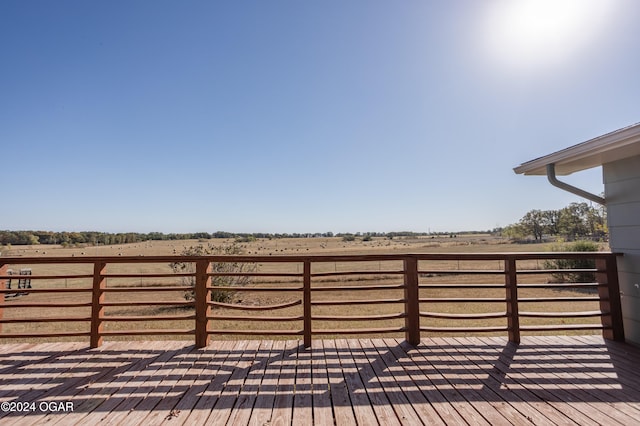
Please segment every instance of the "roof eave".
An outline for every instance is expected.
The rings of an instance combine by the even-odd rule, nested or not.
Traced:
[[[542,157],[532,160],[514,168],[515,174],[534,175],[546,175],[546,165],[555,164],[557,175],[567,175],[579,171],[599,166],[603,164],[636,155],[640,155],[640,123],[635,124],[615,131]]]

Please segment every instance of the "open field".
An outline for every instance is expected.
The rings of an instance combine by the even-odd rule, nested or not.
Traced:
[[[381,261],[372,262],[330,262],[314,264],[312,272],[327,275],[313,279],[314,301],[319,304],[313,307],[313,316],[380,316],[373,326],[383,328],[401,328],[404,324],[404,318],[383,318],[403,311],[403,290],[398,288],[357,289],[357,287],[386,285],[392,287],[402,284],[403,276],[392,273],[402,268],[401,261]],[[244,254],[255,256],[426,253],[483,253],[549,251],[550,244],[511,244],[504,240],[486,235],[473,235],[455,238],[443,237],[400,238],[345,242],[338,238],[277,239],[239,243]],[[143,277],[144,274],[164,274],[172,272],[167,263],[149,264],[109,264],[108,274],[134,274],[140,277],[107,278],[107,288],[129,287],[154,288],[152,299],[166,304],[161,306],[145,304],[151,297],[149,292],[126,293],[108,292],[105,302],[116,303],[140,302],[140,306],[107,306],[104,316],[156,316],[185,318],[150,321],[136,321],[135,329],[193,329],[193,307],[184,307],[188,284],[179,278],[163,278]],[[7,297],[4,319],[39,319],[73,315],[84,320],[76,322],[36,322],[3,324],[3,333],[82,331],[87,329],[87,320],[91,315],[91,293],[32,293],[16,297]],[[499,326],[505,324],[506,318],[467,320],[437,318],[438,313],[448,314],[491,313],[505,311],[505,302],[477,303],[438,303],[437,298],[505,298],[505,289],[482,287],[470,289],[421,288],[419,296],[434,301],[426,306],[436,317],[421,320],[430,327],[463,326]],[[253,314],[252,307],[285,304],[300,299],[300,292],[260,292],[263,287],[291,287],[300,284],[300,277],[255,277],[248,287],[234,294],[232,302],[247,306],[245,311],[216,307],[212,313],[222,319],[212,320],[212,326],[217,330],[264,328],[264,322],[238,321],[234,316]],[[66,248],[51,246],[22,246],[3,252],[3,256],[148,256],[180,254],[185,248],[200,244],[232,244],[232,240],[215,240],[202,241],[157,241],[124,245]],[[455,284],[504,285],[503,263],[499,261],[459,261],[420,261],[420,270],[430,270],[418,278],[421,285]],[[92,265],[61,264],[47,265],[23,265],[13,268],[31,267],[34,275],[92,274]],[[598,301],[576,301],[572,302],[553,302],[553,308],[542,302],[527,304],[526,311],[594,311],[598,309]],[[49,279],[33,281],[34,288],[91,288],[91,278],[76,279]],[[586,295],[584,289],[523,289],[519,297],[573,297]],[[265,263],[257,264],[258,273],[301,273],[302,263]],[[296,305],[286,308],[258,313],[262,317],[301,317],[302,305]],[[8,308],[12,304],[36,304],[45,302],[88,304],[73,308]],[[285,322],[267,321],[270,330],[300,330],[302,320]],[[519,284],[548,282],[552,277],[547,274],[519,276]],[[389,301],[383,304],[323,305],[329,301],[352,301],[382,299]],[[110,321],[105,326],[106,332],[131,329],[131,321]],[[313,329],[338,329],[344,326],[344,322],[316,320]],[[522,325],[552,324],[558,319],[540,318],[522,318]],[[520,262],[517,268],[543,269],[542,261],[529,260]],[[359,321],[350,320],[349,328],[372,328],[371,320]],[[166,336],[144,336],[144,339],[191,339],[190,335]],[[468,270],[496,270],[495,274],[464,274]],[[562,319],[562,324],[583,323],[585,318]],[[184,290],[160,291],[162,287],[184,285]],[[346,271],[367,272],[359,275],[329,275]],[[131,339],[131,336],[109,336],[107,340]],[[233,335],[222,335],[215,338],[237,338]],[[334,287],[333,291],[322,291],[322,287]],[[34,338],[21,340],[40,341],[44,339]],[[76,336],[67,340],[84,340]],[[391,336],[401,337],[401,332]]]
[[[343,241],[341,237],[323,238],[304,238],[260,239],[250,242],[238,243],[245,249],[245,254],[262,255],[291,254],[325,254],[423,252],[444,249],[449,252],[458,250],[471,251],[469,247],[483,246],[483,250],[489,250],[493,245],[496,251],[512,251],[504,248],[506,246],[521,247],[513,251],[531,250],[528,245],[510,244],[508,240],[486,234],[475,234],[451,238],[447,236],[396,237],[392,239],[373,237],[371,241],[363,241],[359,238],[351,242]],[[10,248],[0,248],[3,256],[79,256],[83,255],[100,256],[127,255],[167,255],[180,253],[184,248],[200,244],[209,244],[220,245],[233,243],[234,239],[213,239],[209,240],[184,240],[150,241],[137,243],[101,246],[64,247],[57,245],[36,245],[14,246]]]

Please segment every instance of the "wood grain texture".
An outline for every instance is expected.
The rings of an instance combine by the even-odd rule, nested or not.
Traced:
[[[465,337],[425,338],[418,346],[399,339],[361,339],[313,340],[311,349],[305,349],[302,340],[214,341],[204,349],[182,342],[107,342],[93,350],[80,343],[13,344],[0,345],[0,401],[72,402],[75,410],[67,412],[1,412],[0,421],[3,425],[49,424],[56,425],[76,424],[189,425],[213,424],[288,425],[416,424],[441,425],[496,424],[591,425],[634,425],[640,417],[640,348],[592,336],[523,336],[518,346],[501,337]]]

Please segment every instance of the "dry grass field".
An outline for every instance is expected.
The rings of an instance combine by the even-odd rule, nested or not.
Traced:
[[[529,252],[550,250],[550,244],[512,244],[505,240],[487,235],[471,235],[454,238],[444,237],[397,238],[391,239],[375,238],[371,241],[346,242],[339,238],[265,239],[239,244],[244,255],[270,256],[318,254],[329,255],[354,254]],[[403,289],[354,290],[354,286],[402,284],[402,276],[384,272],[401,270],[401,262],[382,261],[378,262],[330,262],[314,265],[313,273],[328,272],[369,271],[372,275],[332,276],[313,278],[312,285],[314,289],[339,286],[345,290],[328,292],[317,290],[313,296],[315,301],[332,300],[399,299],[403,297]],[[65,248],[53,246],[17,246],[3,251],[2,256],[144,256],[180,254],[186,248],[200,244],[231,245],[233,240],[158,241],[121,245]],[[162,306],[152,306],[143,303],[139,306],[107,307],[105,315],[114,317],[120,315],[193,316],[193,308],[178,306],[185,301],[186,290],[130,293],[107,293],[107,302],[143,302],[151,300],[167,302]],[[90,318],[90,306],[71,308],[8,308],[13,303],[37,303],[46,302],[91,303],[91,293],[48,294],[44,292],[7,298],[4,318],[36,319],[68,316]],[[313,306],[313,316],[358,315],[382,316],[404,311],[401,303]],[[88,331],[89,321],[72,322],[39,322],[3,324],[2,333],[35,332]],[[233,302],[247,307],[280,304],[300,299],[300,292],[276,292],[242,291],[234,294]],[[489,275],[440,274],[436,272],[420,275],[420,284],[456,283],[479,284],[504,284],[504,274]],[[244,330],[248,329],[297,330],[302,329],[302,321],[285,322],[267,321],[256,322],[221,319],[211,321],[211,328],[219,330]],[[421,310],[446,313],[476,313],[505,311],[505,303],[421,303]],[[194,319],[172,320],[106,322],[105,331],[136,329],[193,329]],[[420,270],[503,270],[502,262],[458,261],[420,261]],[[420,298],[459,297],[504,297],[504,289],[471,289],[463,290],[422,288]],[[107,287],[156,287],[185,284],[179,278],[138,278],[107,278]],[[44,265],[14,265],[14,270],[29,266],[36,275],[92,274],[92,265]],[[108,273],[135,274],[170,273],[169,264],[123,264],[109,264]],[[525,310],[578,311],[598,310],[597,302],[554,302],[552,307],[541,303],[528,303]],[[423,318],[422,322],[434,327],[457,326],[483,326],[504,325],[507,319],[461,320]],[[91,288],[91,278],[33,280],[33,288]],[[256,277],[248,288],[300,285],[301,278]],[[519,297],[580,296],[585,292],[578,290],[532,289],[522,291]],[[301,263],[264,263],[257,265],[257,272],[274,273],[288,272],[301,273]],[[348,321],[348,328],[384,327],[403,327],[404,319],[382,319],[378,321]],[[302,305],[284,309],[258,312],[259,316],[302,316]],[[316,320],[313,325],[314,330],[344,328],[345,322]],[[63,340],[88,340],[87,336],[60,338],[0,339],[0,342]],[[213,314],[217,316],[236,316],[250,312],[215,307]],[[520,283],[548,282],[550,275],[532,275],[519,278]],[[191,340],[192,336],[148,335],[142,339],[174,339]],[[544,266],[535,260],[522,262],[519,268],[540,269]],[[547,324],[555,320],[522,318],[521,324]],[[247,338],[235,335],[218,335],[215,339]],[[109,336],[105,340],[132,339],[132,336]],[[564,321],[581,323],[586,319],[577,318]]]

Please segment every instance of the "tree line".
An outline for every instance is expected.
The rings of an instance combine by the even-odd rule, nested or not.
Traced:
[[[580,203],[572,203],[568,206],[558,210],[531,210],[522,217],[519,222],[500,229],[502,235],[514,239],[524,239],[531,236],[536,241],[542,241],[545,236],[561,237],[568,241],[583,239],[604,240],[608,234],[606,211],[605,207],[597,208],[584,202]]]
[[[340,237],[344,238],[357,237],[365,238],[378,237],[392,238],[397,237],[411,237],[431,235],[448,235],[448,232],[436,233],[403,231],[395,232],[337,233],[330,232],[318,233],[234,233],[222,231],[213,232],[177,233],[163,233],[159,232],[141,233],[110,233],[93,231],[73,232],[33,231],[20,231],[0,230],[0,245],[34,245],[38,244],[71,246],[76,245],[105,245],[124,244],[158,240],[227,239],[235,239],[240,242],[248,242],[261,239]]]
[[[366,241],[374,237],[386,238],[432,236],[454,236],[484,232],[516,239],[525,239],[532,236],[535,241],[542,241],[545,236],[562,237],[569,241],[588,238],[596,240],[606,239],[608,233],[606,217],[606,209],[593,207],[583,202],[573,204],[558,210],[532,210],[526,213],[519,222],[502,228],[496,228],[491,231],[468,231],[452,233],[448,232],[415,232],[411,231],[338,233],[329,232],[319,233],[236,233],[221,231],[214,232],[174,233],[151,232],[147,233],[110,233],[93,231],[73,232],[33,231],[20,231],[0,230],[0,245],[16,245],[59,244],[64,246],[75,245],[109,245],[135,243],[154,240],[235,239],[239,242],[248,242],[260,239],[340,237],[347,241],[352,241],[357,237]]]

